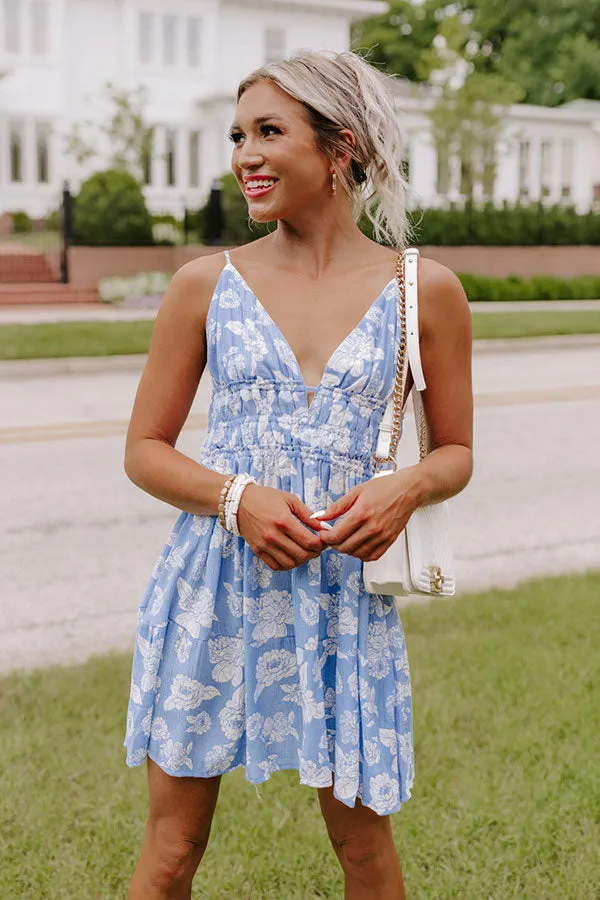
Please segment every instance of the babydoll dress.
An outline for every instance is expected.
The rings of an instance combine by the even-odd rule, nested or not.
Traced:
[[[301,783],[317,787],[333,785],[335,798],[353,808],[356,798],[380,815],[395,813],[410,796],[413,774],[411,690],[405,641],[394,597],[365,592],[361,559],[328,547],[316,558],[287,571],[272,571],[242,538],[223,529],[217,516],[181,512],[159,556],[139,606],[125,742],[128,766],[138,766],[149,756],[169,775],[211,777],[244,766],[247,781],[261,784],[276,770],[297,769]],[[309,406],[300,368],[286,338],[227,256],[206,315],[207,363],[213,384],[207,434],[198,454],[198,463],[220,473],[249,473],[261,484],[296,494],[312,510],[322,509],[373,475],[378,426],[394,385],[400,326],[397,281],[392,279],[330,358]]]

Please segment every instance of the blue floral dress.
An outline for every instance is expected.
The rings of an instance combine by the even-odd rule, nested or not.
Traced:
[[[215,516],[181,512],[159,556],[139,607],[125,742],[128,766],[139,766],[148,755],[167,773],[177,776],[213,777],[244,765],[247,780],[258,785],[279,769],[298,769],[301,783],[319,788],[333,784],[335,797],[351,808],[357,798],[381,815],[393,813],[409,798],[413,777],[411,694],[405,639],[393,597],[365,592],[360,559],[328,547],[318,557],[288,571],[272,571],[242,539],[224,530]],[[207,362],[213,383],[207,434],[198,454],[199,463],[223,474],[248,472],[260,483],[296,494],[313,510],[321,509],[374,474],[373,456],[379,423],[393,387],[400,328],[397,281],[391,280],[360,321],[333,353],[309,406],[298,362],[283,334],[226,255],[228,259],[216,285],[207,316]]]

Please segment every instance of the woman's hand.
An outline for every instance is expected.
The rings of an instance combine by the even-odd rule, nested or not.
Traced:
[[[239,532],[254,552],[272,569],[277,571],[291,569],[319,556],[325,546],[312,529],[318,529],[317,521],[310,518],[311,510],[294,494],[273,488],[250,483],[243,491],[237,515]]]
[[[371,479],[356,486],[338,500],[328,506],[323,514],[318,516],[315,522],[343,516],[331,529],[318,531],[321,541],[343,553],[354,556],[365,562],[379,559],[405,527],[411,515],[418,506],[416,466],[404,468],[399,472]]]

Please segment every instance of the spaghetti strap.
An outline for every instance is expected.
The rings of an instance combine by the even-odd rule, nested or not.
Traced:
[[[229,250],[224,250],[223,252],[225,256],[227,263],[227,264],[231,264],[229,252]]]

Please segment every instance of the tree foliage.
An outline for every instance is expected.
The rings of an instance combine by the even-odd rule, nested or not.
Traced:
[[[520,86],[524,102],[552,106],[577,98],[600,99],[600,3],[596,0],[459,0],[451,4],[440,0],[423,0],[419,3],[408,0],[393,0],[388,13],[359,23],[354,27],[353,47],[390,71],[413,80],[426,80],[427,54],[445,23],[453,19],[465,27],[460,52],[473,66],[474,71],[495,74]]]
[[[107,112],[105,118],[98,121],[89,120],[76,124],[66,138],[66,152],[71,155],[81,164],[108,153],[110,169],[129,172],[140,182],[143,178],[150,156],[154,131],[154,127],[147,124],[144,116],[147,92],[143,86],[131,91],[120,88],[108,82],[99,101],[106,106]]]

